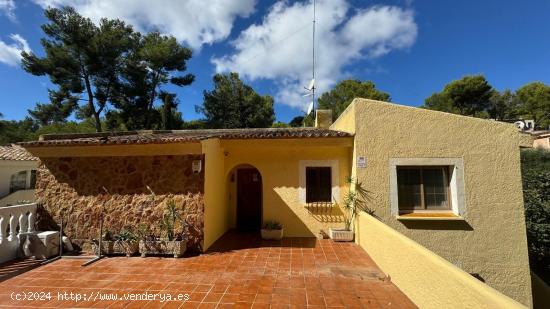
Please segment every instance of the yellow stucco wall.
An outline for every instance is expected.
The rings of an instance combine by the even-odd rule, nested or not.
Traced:
[[[356,156],[366,156],[368,164],[366,168],[354,168],[354,173],[370,193],[369,206],[384,223],[449,261],[469,273],[478,273],[489,285],[524,304],[531,305],[531,294],[520,168],[519,148],[523,143],[514,125],[369,100],[356,99],[341,118],[336,121],[331,128],[355,133],[354,163]],[[390,212],[390,158],[462,158],[464,166],[465,210],[464,221],[399,221]]]
[[[225,191],[226,185],[224,179],[224,153],[221,147],[219,139],[209,139],[201,142],[203,152],[205,157],[204,206],[204,232],[203,249],[206,250],[221,236],[229,229],[229,210],[225,204]]]
[[[225,202],[226,209],[230,211],[229,222],[234,228],[235,220],[236,194],[235,183],[230,183],[231,173],[235,173],[235,168],[241,166],[252,166],[258,169],[262,177],[263,215],[264,220],[273,219],[283,223],[285,236],[291,237],[306,236],[316,236],[320,230],[326,231],[331,226],[342,226],[341,210],[334,208],[331,214],[314,211],[310,212],[299,199],[299,160],[337,160],[339,167],[340,202],[347,188],[346,180],[349,175],[349,161],[352,142],[351,138],[337,138],[333,139],[263,140],[225,140],[221,142],[225,155],[224,169],[227,192]]]
[[[360,245],[366,250],[374,261],[409,298],[420,308],[432,309],[452,308],[525,308],[523,305],[481,282],[457,267],[371,216],[363,212],[358,218],[358,227],[357,231]]]

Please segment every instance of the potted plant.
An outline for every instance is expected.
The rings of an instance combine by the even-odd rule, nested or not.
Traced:
[[[364,199],[367,197],[367,191],[363,188],[361,183],[357,183],[351,176],[347,181],[350,189],[343,199],[344,220],[345,224],[344,228],[337,228],[329,227],[329,237],[335,241],[354,241],[354,230],[353,226],[356,215],[361,211],[365,211],[371,213],[372,211],[366,207]]]
[[[182,257],[187,248],[187,224],[185,220],[182,220],[181,216],[174,201],[170,200],[166,203],[166,208],[161,223],[161,229],[165,234],[164,238],[157,237],[148,232],[148,228],[142,225],[141,228],[142,232],[140,233],[142,236],[139,245],[139,250],[142,257],[152,254],[168,254],[172,255],[176,258]],[[180,224],[180,232],[176,233],[176,226]]]
[[[114,253],[114,241],[111,232],[108,230],[106,230],[101,237],[102,237],[101,242],[101,253],[103,254],[110,255]],[[99,254],[99,244],[98,246],[99,241],[94,239],[92,245],[93,250],[98,256]]]
[[[283,228],[282,224],[274,220],[269,220],[264,223],[264,224],[261,230],[261,235],[262,239],[267,240],[281,240],[283,236]]]
[[[114,253],[120,254],[124,254],[128,257],[138,252],[139,247],[136,235],[128,230],[124,229],[115,237],[116,241],[114,243],[113,249]]]
[[[155,247],[154,242],[161,240],[151,232],[151,230],[150,226],[144,223],[139,223],[137,231],[139,239],[139,251],[142,257],[145,257],[147,253],[148,254],[153,254],[154,249],[148,250],[151,247]]]

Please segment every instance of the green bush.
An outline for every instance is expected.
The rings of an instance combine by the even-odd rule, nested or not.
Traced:
[[[129,230],[124,229],[117,235],[116,240],[121,241],[136,241],[138,238],[134,233]]]
[[[526,223],[530,262],[532,270],[547,282],[550,282],[550,152],[541,150],[525,150],[521,152],[522,166],[522,173]]]
[[[281,223],[277,221],[273,220],[267,220],[263,225],[263,229],[272,230],[279,230],[283,228]]]

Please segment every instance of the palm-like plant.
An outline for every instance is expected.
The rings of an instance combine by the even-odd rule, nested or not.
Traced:
[[[361,182],[357,182],[354,178],[350,177],[346,180],[349,186],[349,192],[344,196],[343,203],[343,207],[345,211],[344,215],[344,219],[345,225],[346,230],[352,230],[353,223],[357,214],[362,211],[372,214],[373,212],[366,204],[366,200],[368,200],[368,191],[364,189]]]
[[[167,201],[165,212],[161,221],[161,228],[166,231],[166,234],[169,241],[173,240],[175,235],[174,230],[175,230],[176,222],[181,222],[182,220],[181,216],[174,200]]]

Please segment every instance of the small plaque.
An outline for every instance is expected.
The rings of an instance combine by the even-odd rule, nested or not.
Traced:
[[[357,157],[357,167],[360,168],[366,168],[367,166],[367,161],[365,156],[361,156]]]
[[[194,160],[192,163],[192,167],[193,173],[200,173],[202,168],[202,164],[201,160]]]

